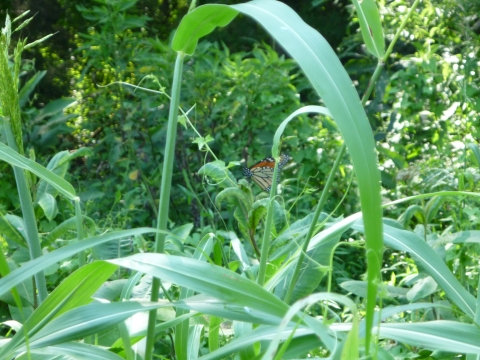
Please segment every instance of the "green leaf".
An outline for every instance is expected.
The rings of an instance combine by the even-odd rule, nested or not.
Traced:
[[[77,360],[123,360],[124,358],[100,346],[76,342],[67,342],[65,343],[38,349],[30,349],[29,354],[25,353],[15,358],[17,360],[50,360],[57,359],[60,353],[64,356],[68,356]],[[39,358],[38,355],[44,355],[45,357]]]
[[[219,360],[227,358],[231,355],[239,352],[262,340],[272,340],[277,335],[278,327],[274,326],[262,325],[241,337],[235,339],[213,352],[202,357],[201,360]],[[295,337],[304,337],[313,334],[312,329],[298,328],[295,332]],[[280,335],[279,339],[284,340],[288,339],[295,328],[292,326],[288,326]],[[310,344],[306,351],[322,345],[318,337],[314,337],[317,339]],[[303,352],[296,352],[297,355]]]
[[[437,289],[437,284],[430,275],[428,277],[421,279],[417,282],[415,284],[410,290],[407,294],[407,298],[410,302],[414,302],[420,299],[430,295],[434,293]]]
[[[30,338],[49,322],[53,319],[70,310],[89,303],[93,300],[91,297],[95,292],[111,275],[116,270],[117,266],[103,262],[96,262],[87,265],[77,270],[64,280],[46,299],[25,322],[24,327],[27,330]],[[24,332],[19,330],[9,343],[0,350],[0,356],[11,352],[25,341]]]
[[[265,198],[254,202],[250,211],[249,210],[248,219],[249,223],[248,224],[248,228],[253,229],[255,229],[258,225],[262,218],[264,218],[267,212],[267,208],[269,203],[269,198]]]
[[[478,145],[473,143],[467,143],[467,147],[470,148],[470,149],[473,153],[477,162],[477,164],[480,168],[480,149]]]
[[[450,321],[432,321],[423,323],[382,323],[380,327],[379,332],[381,338],[386,338],[412,345],[433,350],[447,351],[451,353],[470,354],[480,354],[480,347],[478,339],[480,339],[480,329],[474,325]]]
[[[106,329],[123,321],[138,312],[147,311],[155,309],[162,306],[162,304],[133,302],[134,301],[127,301],[125,302],[104,304],[100,303],[89,304],[69,311],[54,319],[50,322],[38,332],[30,338],[30,348],[36,348],[60,344],[68,341],[75,340]]]
[[[148,233],[155,233],[160,231],[152,228],[136,228],[138,229],[127,230],[109,233],[102,235],[89,238],[53,251],[29,262],[21,267],[16,269],[6,276],[0,279],[0,294],[6,293],[10,289],[28,278],[54,264],[79,252],[108,241]]]
[[[447,235],[443,237],[444,240],[449,242],[458,243],[479,243],[480,241],[480,230],[470,230],[468,231],[463,231],[450,234]]]
[[[261,310],[274,315],[282,316],[288,307],[284,302],[255,283],[235,273],[220,267],[194,259],[162,254],[153,254],[143,253],[124,258],[108,260],[109,262],[135,270],[150,274],[157,277],[214,297],[229,302]]]
[[[70,200],[76,200],[77,196],[73,187],[69,182],[43,167],[39,164],[31,160],[26,158],[4,144],[0,142],[0,160],[6,161],[11,165],[27,170],[33,173],[50,184],[57,190]]]
[[[102,260],[115,258],[120,257],[124,257],[133,254],[133,241],[131,237],[127,237],[129,238],[124,238],[113,241],[107,242],[96,246],[92,248],[92,258],[95,260]]]
[[[355,360],[359,359],[359,333],[358,316],[354,316],[352,322],[352,326],[347,336],[343,349],[341,359],[344,360]]]
[[[370,261],[368,265],[367,276],[369,283],[369,295],[367,301],[367,329],[372,328],[375,305],[376,293],[376,285],[380,278],[380,266],[382,259],[383,244],[382,227],[382,215],[380,189],[380,175],[372,130],[356,90],[343,66],[333,50],[324,38],[315,30],[308,25],[288,6],[278,1],[268,0],[263,0],[234,5],[233,8],[257,20],[297,62],[330,111],[344,139],[350,154],[357,178],[360,195],[360,201],[365,223],[366,246]],[[370,331],[367,331],[367,348],[370,344]]]
[[[459,282],[436,252],[431,248],[427,244],[424,240],[414,233],[384,225],[385,244],[395,249],[408,252],[438,284],[445,292],[448,297],[470,318],[474,317],[476,305],[476,300]],[[363,226],[357,222],[352,228],[363,232]]]
[[[172,41],[172,49],[178,52],[182,52],[188,55],[192,55],[195,51],[199,39],[204,36],[209,34],[217,27],[222,27],[227,25],[234,19],[238,12],[225,5],[212,5],[200,6],[183,17]]]
[[[58,212],[57,202],[56,201],[54,197],[54,196],[49,193],[43,193],[37,200],[38,204],[43,210],[45,215],[49,221],[52,221],[56,216]]]
[[[75,216],[64,221],[54,228],[48,234],[44,236],[43,240],[42,245],[46,246],[51,244],[54,241],[62,237],[66,233],[71,230],[76,230],[77,223],[77,219]],[[89,227],[94,228],[95,224],[91,218],[84,216],[81,218],[87,223]]]
[[[36,118],[37,120],[42,119],[46,117],[51,116],[63,111],[66,107],[72,104],[77,101],[73,98],[59,98],[61,99],[56,99],[50,102],[41,109],[38,116]]]
[[[43,78],[46,75],[47,71],[40,71],[36,73],[35,73],[25,84],[21,89],[18,94],[19,98],[19,104],[20,108],[24,107],[24,106],[27,102],[28,101],[31,94],[35,89],[35,88],[38,84]]]
[[[363,297],[367,297],[367,283],[364,281],[348,280],[350,281],[345,281],[340,284],[341,287],[347,291],[357,296]],[[394,298],[401,297],[406,298],[409,289],[386,285],[383,285],[380,290],[379,297],[386,298]]]
[[[281,317],[262,311],[258,309],[244,306],[237,304],[232,304],[230,301],[220,300],[214,297],[200,294],[181,300],[176,301],[173,305],[178,308],[189,310],[222,318],[249,323],[272,325],[278,325],[281,321]]]
[[[368,50],[376,57],[381,60],[385,53],[385,47],[384,36],[379,13],[376,2],[373,0],[353,0],[357,13],[363,38]]]
[[[301,270],[293,293],[291,297],[291,301],[296,301],[313,293],[324,277],[330,267],[330,263],[332,252],[340,240],[340,235],[333,236],[320,243],[313,249],[308,251],[307,254],[302,263]],[[283,288],[277,287],[275,292],[279,297],[284,298],[289,284],[292,278],[294,269],[292,268],[289,272],[283,283],[285,285]]]
[[[216,185],[220,186],[224,188],[228,187],[235,186],[237,182],[234,177],[225,165],[225,162],[219,160],[216,161],[212,162],[206,164],[199,169],[198,174],[207,176],[213,180],[213,183],[209,183],[212,185]]]
[[[150,274],[163,280],[169,281],[217,299],[225,304],[218,305],[209,303],[204,297],[195,297],[201,299],[196,303],[204,308],[209,305],[216,310],[215,316],[245,321],[245,317],[255,318],[255,314],[261,314],[260,321],[265,317],[275,319],[277,323],[287,313],[289,306],[254,282],[233,272],[217,266],[194,259],[162,254],[151,254],[143,253],[120,259],[109,260],[109,262],[135,270]],[[322,340],[327,348],[331,350],[335,348],[335,340],[329,336],[324,325],[306,315],[301,318],[311,329],[322,332]],[[301,321],[297,314],[292,321]],[[182,302],[177,302],[175,306],[179,306]],[[238,318],[239,312],[242,317]]]
[[[188,359],[199,352],[192,353],[188,345],[189,343],[188,338],[190,326],[188,319],[175,326],[175,351],[178,359]],[[193,258],[198,260],[205,261],[208,259],[213,248],[213,238],[208,235],[204,237],[196,248]],[[185,299],[192,296],[195,292],[193,290],[183,287],[180,293],[180,299]],[[177,308],[176,315],[177,318],[181,316],[186,315],[189,311],[181,308]]]
[[[209,134],[205,137],[198,137],[193,140],[192,143],[194,143],[198,144],[199,151],[200,150],[202,150],[208,143],[213,141],[214,140]]]
[[[0,233],[9,240],[14,242],[23,247],[28,247],[25,240],[25,236],[24,232],[19,231],[19,229],[24,229],[24,224],[23,219],[15,215],[9,214],[4,215],[0,213]],[[21,224],[21,227],[16,226]]]
[[[68,161],[64,161],[64,159],[68,159],[70,156],[70,151],[61,151],[53,156],[53,157],[49,162],[46,169],[51,171],[55,174],[62,178],[64,178],[67,172],[68,168]],[[40,180],[38,185],[37,194],[37,199],[41,199],[44,194],[48,193],[55,197],[59,192],[53,187],[48,182],[44,180]]]

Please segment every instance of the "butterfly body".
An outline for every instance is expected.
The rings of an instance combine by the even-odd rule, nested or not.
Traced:
[[[250,178],[264,191],[270,191],[273,181],[273,176],[275,163],[275,159],[271,157],[267,157],[248,168],[243,169],[244,176]],[[291,159],[288,155],[281,154],[280,161],[278,166],[279,170]],[[277,178],[278,183],[279,178]]]

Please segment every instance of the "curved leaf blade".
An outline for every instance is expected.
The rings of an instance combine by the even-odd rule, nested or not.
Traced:
[[[383,31],[380,19],[380,15],[376,4],[374,0],[353,0],[357,13],[363,38],[368,50],[376,57],[379,59],[383,57],[385,53],[385,45]]]
[[[50,266],[68,257],[72,256],[81,251],[103,243],[109,241],[132,236],[148,233],[154,233],[159,231],[152,228],[138,228],[136,229],[114,232],[86,239],[81,241],[56,250],[48,254],[35,259],[29,262],[21,267],[16,269],[6,276],[0,279],[0,294],[4,294],[12,288],[28,278]]]
[[[76,200],[77,198],[74,188],[69,182],[32,160],[26,158],[15,151],[3,143],[0,143],[0,160],[7,162],[11,165],[30,171],[47,182],[66,197],[68,200]]]
[[[395,249],[408,252],[414,257],[415,261],[422,265],[424,269],[438,284],[455,304],[470,317],[474,317],[476,305],[476,300],[460,283],[451,272],[447,266],[439,256],[424,240],[414,233],[389,226],[384,224],[385,244]],[[363,227],[359,222],[351,227],[357,230],[363,232]]]
[[[297,62],[315,89],[321,97],[335,120],[348,148],[357,178],[360,194],[360,199],[362,211],[365,221],[365,230],[368,265],[367,275],[369,286],[367,305],[367,327],[372,328],[377,289],[376,283],[380,277],[380,266],[382,259],[383,244],[382,229],[382,214],[380,190],[380,175],[372,130],[354,86],[352,82],[334,51],[323,37],[315,30],[308,25],[288,6],[278,1],[268,0],[261,0],[231,6],[258,21]],[[367,347],[370,346],[369,338],[371,333],[367,332]]]
[[[212,4],[210,5],[200,6],[182,18],[181,22],[175,34],[172,44],[172,49],[178,52],[182,52],[188,55],[192,55],[194,52],[200,38],[212,32],[217,27],[221,27],[225,26],[233,20],[238,13],[239,12],[227,6]]]
[[[423,347],[428,349],[445,351],[464,354],[480,354],[480,346],[478,340],[480,337],[480,330],[476,325],[462,323],[451,321],[432,321],[424,323],[391,323],[381,324],[379,331],[381,337],[393,339],[404,343]]]

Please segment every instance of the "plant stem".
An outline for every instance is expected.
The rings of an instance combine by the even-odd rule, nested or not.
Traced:
[[[270,190],[270,196],[265,224],[265,229],[262,244],[259,269],[257,278],[257,282],[261,287],[264,284],[269,250],[270,246],[269,247],[271,229],[273,218],[273,213],[274,199],[276,192],[276,181],[274,180]],[[278,173],[279,171],[278,166],[278,162],[276,160],[274,170],[273,179],[278,179]]]
[[[157,229],[162,230],[167,230],[168,215],[169,211],[171,186],[174,158],[175,147],[178,117],[178,112],[181,84],[181,78],[183,66],[184,53],[178,53],[176,60],[173,80],[167,132],[167,136],[165,148],[165,154],[160,192],[159,209],[157,223]],[[152,310],[149,314],[148,327],[147,332],[145,360],[151,360],[154,347],[155,336],[156,310]],[[165,234],[157,233],[155,237],[155,253],[164,253],[165,238]],[[151,299],[152,302],[157,302],[159,297],[160,279],[154,277],[152,282]]]
[[[329,191],[333,182],[333,179],[337,171],[344,154],[346,150],[346,144],[344,143],[340,149],[335,160],[319,201],[311,223],[303,246],[302,250],[299,255],[297,261],[294,272],[285,296],[284,300],[287,304],[290,303],[291,297],[296,284],[298,280],[300,274],[300,270],[311,239],[315,230],[318,220],[324,205],[327,199]]]
[[[404,18],[394,37],[386,51],[384,56],[383,57],[382,62],[385,62],[388,58],[392,51],[394,46],[401,34],[411,16],[418,5],[420,1],[421,0],[415,0],[415,1],[407,14]]]
[[[42,252],[39,239],[36,219],[33,206],[30,190],[24,170],[14,166],[13,168],[17,186],[22,213],[25,226],[25,233],[31,260],[42,256]],[[40,271],[34,275],[36,285],[38,292],[38,303],[41,304],[46,298],[48,294],[44,272]],[[18,152],[18,148],[11,128],[9,119],[7,117],[5,123],[5,133],[6,131],[8,145],[14,150]]]
[[[80,201],[78,198],[75,202],[75,214],[76,218],[77,236],[77,241],[79,241],[83,240],[84,236],[83,219],[81,210]],[[78,257],[79,267],[85,266],[86,262],[86,258],[85,251],[81,251],[80,253],[79,251]]]

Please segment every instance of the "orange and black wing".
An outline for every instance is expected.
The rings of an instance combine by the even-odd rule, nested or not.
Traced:
[[[274,168],[275,164],[275,159],[271,157],[267,157],[253,165],[249,168],[243,168],[244,175],[250,178],[264,191],[268,192],[271,188],[273,181]],[[281,169],[291,158],[287,155],[282,154],[280,158],[279,169]],[[279,176],[276,181],[279,182]]]

